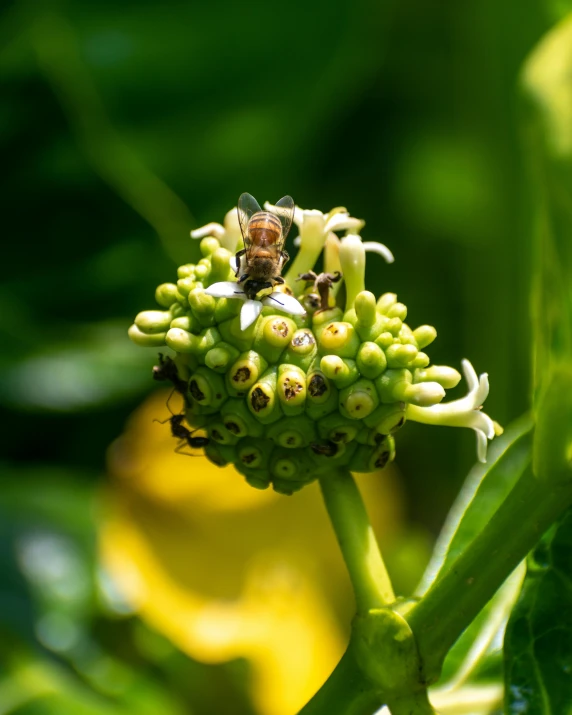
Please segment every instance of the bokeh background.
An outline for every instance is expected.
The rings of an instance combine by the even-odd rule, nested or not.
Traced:
[[[275,3],[50,0],[4,3],[0,12],[0,115],[2,227],[0,306],[0,395],[2,456],[0,482],[0,714],[231,713],[285,715],[325,677],[345,639],[352,598],[316,492],[288,499],[246,490],[238,476],[172,455],[172,443],[151,419],[165,416],[165,396],[149,378],[156,354],[131,345],[125,333],[137,311],[153,307],[154,286],[173,279],[177,265],[200,257],[189,229],[223,218],[243,190],[269,201],[291,193],[299,206],[324,210],[341,205],[367,222],[363,239],[384,241],[395,252],[395,265],[369,260],[368,287],[375,292],[394,291],[408,306],[412,324],[435,324],[439,337],[429,350],[434,363],[458,366],[464,356],[492,380],[487,412],[504,425],[528,408],[530,378],[528,297],[531,262],[529,208],[516,85],[521,64],[541,36],[562,15],[567,3],[477,0],[437,2],[351,0]],[[398,434],[396,468],[363,484],[400,593],[408,593],[423,568],[432,542],[476,452],[473,433],[410,424]],[[130,416],[154,389],[155,395],[132,420],[128,438],[116,442]],[[309,661],[299,660],[306,633],[313,633]],[[308,676],[289,702],[296,668]],[[288,643],[277,656],[263,633]],[[145,465],[145,478],[133,478],[136,458]],[[301,614],[285,628],[285,613]]]

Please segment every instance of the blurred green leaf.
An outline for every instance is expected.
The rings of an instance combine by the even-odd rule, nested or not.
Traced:
[[[569,510],[558,525],[554,526],[544,537],[529,559],[527,577],[519,600],[511,616],[505,637],[506,705],[508,715],[542,715],[571,713],[572,701],[572,602],[572,510]]]
[[[572,83],[570,79],[572,71],[572,14],[568,16],[544,36],[525,64],[521,82],[525,105],[525,140],[530,162],[535,247],[534,264],[533,309],[535,389],[541,389],[543,379],[547,377],[553,365],[560,363],[572,364]]]

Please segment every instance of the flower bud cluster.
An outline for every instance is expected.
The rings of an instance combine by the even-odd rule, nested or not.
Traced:
[[[174,351],[179,387],[185,385],[186,420],[191,427],[204,430],[209,438],[204,454],[219,466],[232,462],[252,486],[266,489],[271,483],[277,492],[292,493],[334,466],[345,466],[355,472],[369,472],[385,467],[395,456],[393,434],[406,422],[407,405],[427,406],[436,404],[461,378],[453,368],[429,366],[429,358],[423,350],[436,338],[435,328],[425,325],[412,330],[405,322],[407,307],[389,292],[376,301],[373,294],[364,290],[356,296],[354,307],[344,313],[339,306],[323,310],[308,309],[304,316],[283,314],[277,307],[266,305],[255,322],[243,331],[240,321],[241,302],[227,297],[216,298],[204,292],[211,283],[232,280],[231,255],[214,237],[201,240],[202,259],[195,265],[182,265],[178,270],[178,282],[159,285],[155,297],[162,309],[139,312],[128,333],[133,341],[141,346],[168,347]]]

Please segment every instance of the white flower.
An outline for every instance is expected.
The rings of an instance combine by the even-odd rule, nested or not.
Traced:
[[[293,297],[283,292],[275,291],[259,300],[248,299],[245,293],[241,291],[238,283],[231,281],[225,281],[212,284],[206,289],[205,293],[214,297],[223,297],[242,300],[244,304],[241,310],[240,319],[242,330],[246,330],[251,324],[255,322],[264,306],[269,306],[290,314],[301,316],[305,314],[305,310],[298,300]]]
[[[463,371],[469,390],[465,397],[448,403],[438,404],[428,407],[408,406],[407,419],[427,424],[462,427],[468,427],[475,430],[477,438],[477,457],[480,462],[486,462],[487,440],[491,440],[495,435],[495,424],[489,416],[482,412],[481,408],[489,393],[488,375],[484,373],[479,378],[469,360],[463,359],[462,364]]]
[[[195,239],[201,239],[207,236],[213,236],[219,241],[220,245],[233,253],[236,252],[239,245],[242,240],[242,236],[238,220],[237,208],[235,207],[225,214],[224,225],[214,222],[212,222],[190,232],[191,237]]]
[[[296,246],[302,245],[304,249],[315,248],[321,250],[329,233],[343,230],[358,232],[365,225],[363,220],[351,217],[344,207],[338,207],[325,214],[318,210],[304,210],[296,205],[293,220],[299,230],[299,235],[294,242]],[[263,207],[271,212],[275,207],[267,201]]]

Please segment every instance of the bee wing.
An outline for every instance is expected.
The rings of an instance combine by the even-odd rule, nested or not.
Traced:
[[[273,213],[277,215],[282,225],[282,242],[283,244],[290,230],[293,219],[295,206],[294,201],[291,196],[287,195],[280,199],[271,209]]]
[[[239,198],[237,208],[238,218],[240,227],[246,249],[251,244],[248,232],[248,224],[253,214],[262,210],[254,197],[248,193],[243,193]]]

